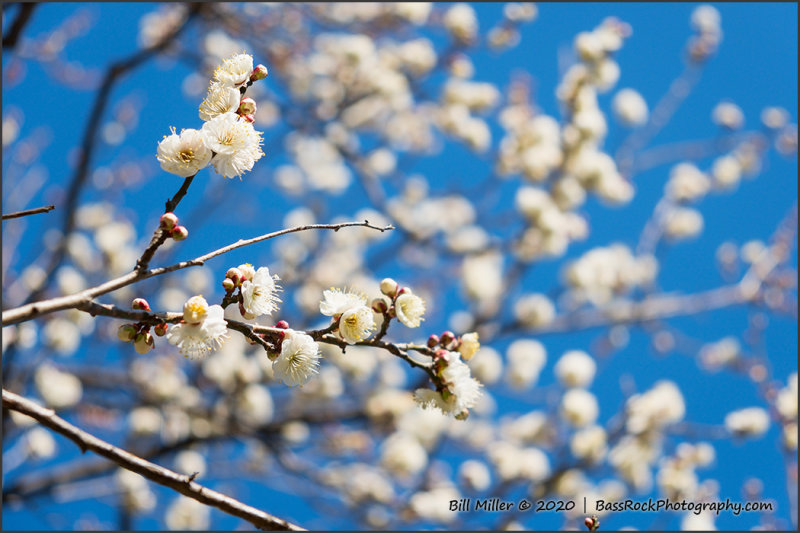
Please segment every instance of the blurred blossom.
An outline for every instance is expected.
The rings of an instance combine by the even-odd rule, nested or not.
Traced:
[[[665,215],[665,233],[667,237],[676,240],[688,238],[697,236],[703,229],[704,224],[702,215],[696,210],[691,208],[675,207]]]
[[[769,429],[770,421],[769,414],[763,408],[757,407],[752,407],[730,412],[725,418],[725,427],[732,433],[737,436],[744,437],[757,437],[763,434]]]
[[[736,130],[742,128],[744,121],[744,116],[740,108],[736,105],[730,102],[721,102],[712,110],[712,119],[715,124],[731,130]]]
[[[586,352],[579,350],[571,350],[564,353],[555,366],[554,371],[561,384],[567,387],[586,387],[592,382],[596,369],[596,365],[594,361]]]
[[[34,375],[34,380],[37,390],[47,405],[55,409],[63,409],[71,407],[75,405],[80,401],[83,391],[80,380],[75,376],[67,372],[61,371],[50,365],[45,364],[38,367]]]
[[[539,341],[527,339],[520,339],[514,341],[508,348],[506,356],[507,360],[506,376],[508,381],[514,388],[521,389],[527,388],[535,384],[538,379],[539,373],[544,366],[546,361],[546,352],[544,347]]]
[[[170,530],[196,530],[200,531],[208,529],[210,522],[210,507],[196,500],[180,495],[166,508],[165,523]]]
[[[624,125],[629,126],[636,126],[644,124],[648,118],[648,107],[645,101],[639,93],[632,89],[622,89],[613,97],[612,106],[617,119]]]

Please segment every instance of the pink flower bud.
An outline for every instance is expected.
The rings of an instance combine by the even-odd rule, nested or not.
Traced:
[[[240,105],[237,112],[241,115],[254,115],[257,109],[256,101],[249,97],[246,97],[241,100]]]
[[[255,122],[255,118],[254,115],[250,114],[241,115],[243,116],[241,117],[246,121],[250,123],[254,123]]]
[[[440,342],[440,339],[438,335],[432,334],[427,341],[427,345],[429,348],[433,348],[437,346]]]
[[[165,335],[166,334],[168,329],[168,325],[165,323],[161,323],[156,325],[153,329],[155,334],[160,337]]]
[[[253,266],[249,263],[245,263],[236,267],[240,272],[240,276],[242,281],[252,281],[254,277],[256,272]]]
[[[233,280],[229,278],[225,278],[222,283],[223,288],[226,292],[230,292],[234,290],[236,286],[236,284]]]
[[[253,70],[250,77],[250,81],[257,81],[263,79],[268,76],[268,71],[266,67],[262,64],[258,64]]]
[[[371,304],[372,310],[376,313],[383,314],[387,312],[389,308],[389,304],[388,304],[384,297],[380,297],[374,299]]]
[[[290,327],[289,326],[288,322],[284,320],[281,320],[276,323],[275,327],[281,329],[287,329]]]
[[[133,325],[129,324],[125,324],[120,326],[118,330],[118,337],[121,341],[126,342],[133,341],[136,336],[136,329]]]
[[[446,331],[441,335],[440,340],[442,346],[446,347],[455,340],[455,336],[450,330]]]
[[[150,311],[151,309],[148,302],[142,298],[135,298],[132,303],[132,308],[135,310],[139,310]]]
[[[231,267],[226,273],[226,279],[230,279],[232,281],[238,286],[243,279],[243,274],[240,269],[236,267]]]
[[[176,226],[178,222],[178,218],[175,214],[171,212],[167,212],[161,216],[160,221],[160,227],[168,231],[172,230]]]
[[[172,238],[176,241],[180,241],[185,240],[188,236],[188,229],[183,226],[176,226],[171,232]]]

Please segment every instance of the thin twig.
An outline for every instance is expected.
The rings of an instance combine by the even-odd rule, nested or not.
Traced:
[[[170,266],[151,269],[144,271],[134,271],[94,287],[75,294],[27,304],[21,306],[2,313],[2,325],[6,326],[29,320],[50,313],[71,308],[77,308],[90,302],[95,298],[136,282],[170,272],[190,267],[203,265],[205,261],[236,249],[290,233],[315,229],[329,229],[335,231],[345,227],[365,227],[383,232],[395,228],[390,225],[384,227],[374,226],[365,220],[364,222],[350,222],[335,224],[315,224],[286,229],[270,233],[246,240],[240,240],[232,244],[208,253],[191,260],[174,264]]]
[[[303,528],[243,503],[237,500],[192,481],[190,476],[180,474],[150,462],[98,438],[57,416],[53,410],[42,407],[27,399],[2,389],[2,403],[4,408],[14,410],[34,418],[43,425],[69,438],[84,452],[90,450],[114,462],[123,468],[139,474],[153,481],[176,491],[203,504],[214,506],[224,512],[243,519],[263,530],[286,530],[303,531]]]
[[[27,210],[25,210],[2,215],[2,220],[17,218],[41,213],[46,213],[50,211],[55,209],[55,205],[46,206]]]
[[[14,48],[25,26],[29,21],[34,9],[38,5],[34,2],[30,3],[19,3],[20,8],[15,19],[11,25],[9,30],[2,40],[2,47],[7,53]]]

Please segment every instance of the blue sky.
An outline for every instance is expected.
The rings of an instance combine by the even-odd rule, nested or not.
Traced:
[[[688,21],[694,4],[580,4],[540,4],[537,21],[523,27],[521,45],[500,55],[487,51],[474,54],[475,78],[504,86],[513,72],[521,69],[535,76],[537,104],[549,115],[559,116],[554,90],[558,80],[558,49],[569,49],[575,33],[595,28],[606,16],[615,15],[633,26],[633,33],[616,57],[622,72],[616,88],[630,87],[638,90],[652,107],[682,68],[682,53],[690,31]],[[783,105],[797,121],[797,5],[793,3],[713,3],[720,12],[724,37],[718,54],[709,62],[698,85],[668,126],[650,144],[715,137],[719,131],[709,118],[715,104],[730,99],[743,109],[747,127],[758,128],[760,110],[769,105]],[[711,195],[698,206],[705,218],[705,231],[700,238],[673,246],[662,255],[660,286],[666,291],[700,291],[724,284],[713,264],[716,247],[726,239],[741,244],[755,238],[766,239],[797,198],[796,159],[785,159],[771,152],[758,179],[742,181],[736,193]],[[110,112],[121,98],[133,96],[142,108],[137,127],[121,146],[101,149],[94,160],[94,169],[115,160],[151,159],[150,173],[141,181],[112,193],[139,227],[151,227],[164,202],[180,185],[179,179],[158,171],[154,147],[169,126],[198,127],[197,101],[185,98],[179,87],[190,68],[157,59],[136,70],[114,89]],[[637,389],[644,390],[663,377],[677,381],[684,393],[689,421],[718,425],[732,409],[762,404],[753,385],[742,377],[702,372],[693,359],[677,354],[655,356],[644,333],[632,328],[630,344],[605,363],[603,377],[591,389],[601,399],[600,420],[606,421],[623,400],[619,380],[632,375]],[[27,207],[55,203],[71,172],[70,161],[95,93],[61,87],[37,64],[26,60],[24,77],[16,84],[5,81],[9,55],[3,54],[3,111],[18,107],[25,115],[21,138],[45,124],[52,138],[41,159],[49,182]],[[154,8],[154,4],[43,4],[36,9],[26,33],[32,36],[50,33],[66,15],[85,8],[98,24],[68,45],[66,58],[99,70],[136,47],[138,17]],[[269,146],[270,130],[265,133],[267,156],[249,178],[229,181],[223,206],[241,208],[244,215],[234,222],[215,218],[202,225],[202,239],[183,242],[179,255],[188,258],[231,241],[232,231],[251,236],[277,228],[290,204],[263,193],[254,200],[248,190],[248,179],[267,184],[271,170],[281,162],[280,146]],[[741,501],[740,487],[745,479],[756,474],[765,482],[765,494],[778,503],[778,518],[788,519],[785,473],[779,449],[779,427],[775,425],[764,437],[748,442],[714,441],[718,457],[713,467],[698,472],[701,479],[713,478],[721,482],[720,498]],[[594,246],[622,242],[634,247],[642,226],[660,196],[670,168],[662,167],[637,175],[635,202],[623,208],[609,208],[590,200],[584,209],[593,231],[589,239],[570,248],[568,258],[576,257]],[[476,162],[463,147],[450,145],[439,156],[419,162],[413,170],[428,176],[433,192],[478,183],[491,171],[487,160]],[[270,502],[263,507],[309,527],[353,528],[343,519],[328,516],[308,521],[317,512],[286,494],[266,492],[252,482],[240,497],[249,503]],[[782,381],[797,368],[797,322],[783,316],[771,320],[765,340],[774,375]],[[748,311],[739,307],[673,321],[687,333],[710,342],[728,335],[740,335],[747,325]],[[565,349],[589,349],[599,330],[543,338],[550,358],[539,382],[552,383],[552,363]],[[58,508],[48,501],[39,501],[40,508],[4,509],[4,528],[51,528],[39,515]],[[525,280],[525,291],[542,291],[555,286],[563,260],[539,264]],[[329,215],[352,214],[367,201],[356,184],[327,206]],[[68,506],[71,518],[90,511],[114,525],[113,502],[86,500]],[[180,208],[191,213],[220,177],[205,170]],[[653,516],[634,514],[606,516],[603,530],[629,526],[648,528]],[[59,211],[27,221],[29,235],[39,235],[61,223]],[[721,515],[716,522],[719,529],[747,529],[755,524],[755,515]],[[476,4],[482,30],[491,27],[501,16],[501,4]],[[536,516],[524,523],[532,529],[559,527],[555,515]],[[522,413],[530,407],[498,394],[499,411]],[[38,239],[30,239],[17,250],[25,263],[38,255]],[[229,263],[252,261],[251,251],[208,266],[220,275]],[[612,153],[625,134],[611,122],[606,144]],[[235,528],[239,521],[215,512],[213,528]],[[270,263],[270,246],[258,247],[259,260]],[[158,528],[151,518],[135,521],[136,528]],[[377,275],[400,275],[391,261]],[[615,90],[601,96],[600,106],[607,110]],[[501,203],[511,198],[513,183],[500,192]],[[88,202],[100,194],[91,189],[81,198]],[[445,327],[441,316],[430,328]],[[64,450],[70,449],[65,439],[58,439]],[[492,345],[501,351],[508,341]],[[674,518],[665,528],[679,527]],[[3,160],[4,175],[10,163]]]

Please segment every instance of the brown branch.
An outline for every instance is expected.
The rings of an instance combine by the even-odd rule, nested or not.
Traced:
[[[2,220],[17,218],[40,213],[46,213],[54,209],[55,209],[55,205],[46,206],[27,210],[25,210],[2,215]]]
[[[29,21],[34,9],[38,5],[35,3],[19,3],[20,8],[14,21],[11,25],[9,30],[2,40],[2,47],[4,50],[8,48],[10,50],[14,48],[25,26]]]
[[[125,74],[169,46],[178,35],[184,31],[193,17],[203,8],[203,4],[194,4],[190,8],[185,22],[167,35],[159,42],[150,47],[142,49],[129,57],[115,62],[108,67],[90,112],[81,145],[79,160],[69,185],[65,199],[64,218],[60,233],[65,237],[54,251],[51,257],[41,284],[35,288],[27,299],[26,304],[40,298],[53,278],[52,274],[61,263],[67,250],[68,236],[75,227],[75,215],[80,193],[89,175],[89,170],[95,149],[97,132],[110,98],[112,89],[118,80]]]
[[[335,224],[315,224],[286,229],[270,233],[246,240],[240,240],[232,244],[208,253],[191,260],[174,264],[170,266],[146,270],[134,271],[94,287],[75,294],[27,304],[21,306],[2,313],[2,325],[6,326],[33,319],[39,316],[58,311],[87,305],[95,298],[136,282],[170,272],[194,266],[203,265],[207,260],[239,248],[277,237],[289,233],[314,229],[329,229],[336,231],[345,227],[365,227],[377,230],[381,232],[394,229],[391,225],[383,227],[373,226],[366,220],[362,222],[350,222]]]
[[[215,507],[226,513],[243,519],[263,530],[291,530],[300,531],[305,530],[296,525],[245,504],[235,499],[203,486],[191,480],[190,476],[182,475],[150,462],[100,439],[86,432],[57,416],[53,410],[42,407],[29,400],[3,389],[2,394],[2,403],[5,408],[14,410],[34,418],[43,425],[67,437],[80,447],[83,452],[90,450],[112,461],[122,467],[178,492],[201,503]]]

